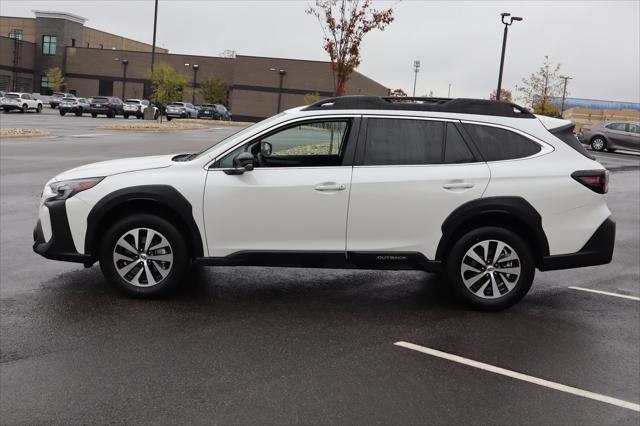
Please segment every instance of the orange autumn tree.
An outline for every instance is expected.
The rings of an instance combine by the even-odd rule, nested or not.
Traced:
[[[371,8],[371,0],[316,0],[315,7],[311,6],[305,12],[316,17],[322,28],[324,40],[323,48],[329,54],[334,78],[334,87],[336,95],[341,96],[346,94],[346,83],[361,61],[361,52],[360,48],[364,35],[375,29],[382,31],[394,20],[392,8],[381,10]]]

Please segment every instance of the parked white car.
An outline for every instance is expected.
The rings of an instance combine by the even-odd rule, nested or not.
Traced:
[[[512,103],[469,99],[391,98],[356,96],[329,99],[304,107],[291,109],[247,128],[202,152],[107,161],[75,168],[57,176],[45,184],[35,236],[34,251],[48,258],[90,264],[99,261],[105,277],[122,291],[138,297],[154,296],[181,284],[190,265],[259,265],[382,269],[413,269],[444,273],[451,287],[472,307],[489,310],[503,309],[519,301],[531,288],[536,268],[543,271],[606,264],[612,259],[616,228],[606,202],[608,171],[588,154],[572,133],[572,122],[536,116]]]
[[[5,94],[3,98],[0,101],[0,107],[7,113],[13,110],[17,110],[24,114],[29,110],[34,110],[39,113],[42,111],[43,104],[42,101],[27,93],[10,92]]]
[[[128,99],[124,101],[123,108],[124,114],[124,118],[129,118],[129,116],[134,116],[139,119],[142,119],[144,116],[144,112],[150,105],[149,100],[132,99]],[[154,119],[158,118],[159,114],[158,107],[152,106],[154,113]]]

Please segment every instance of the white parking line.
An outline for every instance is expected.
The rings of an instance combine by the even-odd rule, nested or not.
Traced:
[[[521,373],[509,370],[444,352],[407,342],[401,341],[397,341],[394,345],[420,352],[426,354],[473,367],[483,370],[520,380],[586,398],[610,404],[638,412],[640,412],[640,404],[633,403],[604,395],[561,384],[538,378]]]
[[[588,292],[605,295],[617,297],[631,300],[640,301],[640,297],[633,296],[610,292],[592,289],[585,288],[579,287],[571,286],[568,288],[575,290],[583,291]]]

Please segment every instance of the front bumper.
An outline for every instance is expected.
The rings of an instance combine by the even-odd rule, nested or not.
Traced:
[[[614,250],[616,223],[609,217],[601,224],[580,251],[568,254],[547,256],[543,257],[539,270],[543,271],[566,269],[607,264],[611,262]]]
[[[47,207],[50,218],[51,230],[51,237],[47,241],[39,218],[33,231],[34,242],[33,247],[34,252],[48,259],[72,262],[82,263],[86,266],[91,266],[94,262],[92,255],[82,254],[77,252],[74,244],[69,226],[64,200],[55,200],[51,201],[45,201],[44,205]]]

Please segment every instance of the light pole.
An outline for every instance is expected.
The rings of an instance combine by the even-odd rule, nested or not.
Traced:
[[[449,83],[448,88],[448,93],[447,98],[450,98],[451,87],[451,83]]]
[[[413,63],[413,67],[415,75],[414,76],[414,82],[413,93],[413,97],[415,97],[416,93],[417,76],[420,68],[421,64],[419,60],[414,60]]]
[[[158,4],[158,0],[155,0],[154,14],[153,35],[152,47],[151,58],[151,72],[153,73],[154,68],[155,56],[156,39],[157,21]]]
[[[199,64],[193,64],[192,67],[193,71],[192,90],[192,104],[195,104],[195,94],[197,83],[197,73],[199,68]],[[185,64],[185,67],[189,67],[189,63]]]
[[[524,19],[520,17],[513,17],[508,13],[501,13],[502,23],[505,25],[504,30],[502,48],[501,59],[500,63],[498,84],[496,94],[496,101],[500,101],[500,96],[502,81],[504,63],[506,44],[507,40],[508,28],[514,21],[521,21]]]
[[[563,93],[561,105],[561,117],[563,117],[565,100],[566,98],[566,92],[568,80],[572,79],[572,77],[566,76],[559,76],[559,78],[564,80],[563,91]]]
[[[282,99],[282,93],[284,76],[287,74],[287,70],[282,68],[276,69],[278,68],[270,68],[269,70],[273,72],[277,71],[279,75],[279,87],[278,94],[277,109],[277,113],[281,113]]]
[[[126,90],[127,72],[127,67],[129,62],[128,59],[124,58],[120,59],[121,58],[116,58],[113,60],[121,62],[123,66],[123,76],[122,91],[122,95],[121,97],[124,102],[125,99]]]

